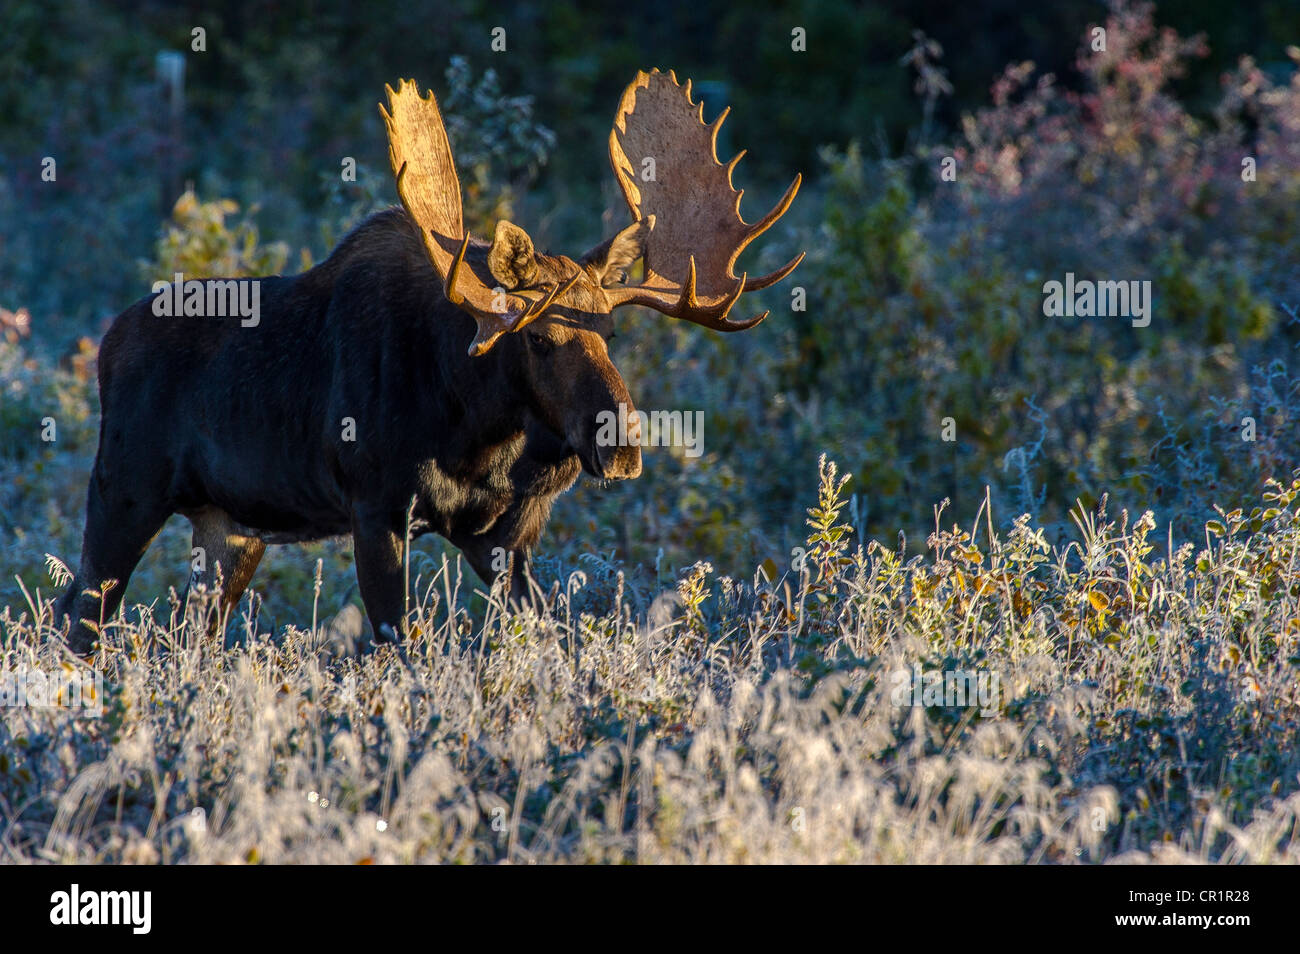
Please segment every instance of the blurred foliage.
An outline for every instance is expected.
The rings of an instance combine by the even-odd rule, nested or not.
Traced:
[[[166,223],[156,246],[154,259],[140,265],[144,281],[149,284],[159,280],[172,281],[175,274],[180,272],[187,278],[226,277],[247,277],[281,273],[290,252],[284,242],[261,243],[257,227],[252,220],[254,209],[232,227],[226,224],[226,218],[239,212],[239,204],[229,199],[200,202],[192,190],[187,190],[175,203],[171,222]]]
[[[503,96],[496,71],[488,68],[476,82],[466,57],[454,55],[446,71],[446,95],[439,101],[446,114],[447,131],[461,180],[466,226],[483,237],[491,235],[498,220],[512,216],[514,193],[531,185],[557,143],[554,132],[533,120],[533,96]]]
[[[1018,0],[988,0],[955,6],[946,0],[782,0],[758,10],[721,0],[639,6],[598,4],[586,0],[502,5],[475,0],[377,0],[363,9],[342,0],[140,0],[125,5],[100,0],[8,0],[0,15],[0,301],[42,314],[40,333],[64,343],[138,297],[137,275],[121,259],[144,257],[177,195],[162,195],[157,171],[168,153],[199,195],[259,205],[262,229],[319,260],[334,237],[320,228],[344,155],[390,179],[377,105],[385,83],[412,76],[446,96],[445,72],[458,58],[484,83],[490,69],[505,100],[531,96],[534,112],[550,129],[561,130],[535,191],[513,181],[516,212],[542,246],[591,247],[625,219],[606,161],[606,139],[619,92],[639,68],[674,68],[707,92],[706,114],[734,106],[723,140],[751,148],[746,173],[764,184],[788,179],[792,170],[816,171],[819,146],[860,140],[874,153],[896,154],[914,138],[917,122],[913,69],[898,66],[919,27],[941,44],[953,94],[931,102],[935,133],[958,126],[962,114],[986,101],[990,82],[1007,62],[1033,60],[1071,90],[1083,84],[1071,60],[1073,41],[1104,16],[1103,3],[1084,0],[1029,6]],[[1161,14],[1170,25],[1214,37],[1209,57],[1193,63],[1178,85],[1196,116],[1208,116],[1218,98],[1218,77],[1244,54],[1255,54],[1271,76],[1286,68],[1283,47],[1294,42],[1294,0],[1263,0],[1237,7],[1206,0],[1165,0]],[[177,142],[163,119],[153,61],[165,49],[185,55],[186,114]],[[539,160],[526,158],[537,137],[512,138],[511,157],[489,174],[498,189]],[[59,160],[57,185],[39,179],[43,156]],[[807,53],[791,50],[791,30],[806,29]],[[194,28],[205,30],[206,51],[191,50]],[[493,30],[505,29],[506,51],[492,51]],[[474,96],[466,92],[460,110],[473,119]]]

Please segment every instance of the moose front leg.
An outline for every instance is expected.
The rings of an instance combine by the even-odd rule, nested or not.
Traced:
[[[476,536],[465,539],[452,539],[452,543],[458,547],[479,577],[490,586],[500,577],[509,572],[509,598],[512,602],[521,603],[531,599],[531,588],[529,584],[531,573],[531,547],[509,547],[494,537],[482,537]]]
[[[404,515],[395,520],[388,515],[355,508],[352,518],[355,566],[362,599],[372,626],[376,643],[401,641],[407,635],[406,600],[403,560],[404,533],[396,529],[404,520]]]

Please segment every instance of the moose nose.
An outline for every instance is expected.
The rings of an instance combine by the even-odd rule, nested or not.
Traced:
[[[633,411],[628,411],[624,405],[621,409],[622,416],[622,428],[616,441],[603,441],[597,438],[594,456],[599,470],[604,478],[613,480],[634,479],[640,475],[642,468],[640,448],[642,435],[639,416]]]
[[[629,445],[606,447],[597,445],[595,455],[601,474],[604,478],[613,480],[634,479],[640,475],[642,468],[642,461],[639,445]]]

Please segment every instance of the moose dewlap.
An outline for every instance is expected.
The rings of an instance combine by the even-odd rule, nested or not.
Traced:
[[[638,419],[630,394],[607,349],[616,308],[635,304],[724,333],[751,328],[767,316],[728,318],[741,295],[779,282],[800,263],[802,252],[770,275],[734,274],[739,254],[787,210],[801,184],[798,175],[776,206],[753,225],[743,220],[731,178],[739,158],[720,164],[714,146],[725,112],[710,125],[673,73],[639,73],[618,102],[609,141],[610,161],[633,222],[577,258],[539,254],[525,229],[502,220],[488,243],[465,232],[460,188],[446,131],[434,96],[403,80],[381,108],[401,204],[360,223],[321,264],[298,276],[204,281],[191,289],[182,275],[119,314],[105,336],[100,353],[101,439],[90,479],[81,566],[55,609],[75,650],[89,653],[118,607],[134,567],[165,520],[176,512],[189,518],[198,554],[192,581],[221,587],[224,608],[233,607],[249,584],[266,546],[352,534],[361,596],[377,639],[398,639],[406,632],[403,554],[408,534],[439,533],[457,547],[486,582],[504,573],[512,595],[527,596],[529,560],[554,502],[583,472],[600,479],[634,479],[641,471],[640,441],[601,439],[600,421]],[[624,271],[639,258],[644,264],[642,281],[625,285]],[[655,158],[655,176],[640,176],[646,157]],[[206,320],[209,309],[240,320]]]

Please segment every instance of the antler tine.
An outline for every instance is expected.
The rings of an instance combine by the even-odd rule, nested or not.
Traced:
[[[695,309],[699,305],[696,293],[697,279],[697,268],[693,253],[689,258],[688,272],[679,301],[679,308]]]
[[[731,183],[731,179],[735,169],[741,160],[747,153],[747,149],[741,149],[725,166],[729,186]],[[743,190],[739,190],[739,196],[743,196]],[[737,211],[739,208],[739,202],[737,202]]]
[[[710,128],[711,147],[713,152],[716,156],[717,140],[720,129],[723,123],[729,115],[732,107],[726,106],[714,121]]]
[[[565,283],[557,282],[552,284],[548,292],[536,302],[530,305],[520,318],[513,325],[512,330],[517,331],[543,315],[556,299],[567,294],[571,290],[581,277],[581,271],[575,271]]]
[[[749,239],[756,237],[765,231],[780,218],[784,215],[792,203],[798,192],[802,181],[802,174],[796,174],[795,178],[775,206],[761,219],[749,228]]]
[[[771,227],[788,210],[799,190],[802,180],[801,174],[796,174],[795,178],[775,206],[761,219],[750,227],[744,242],[746,246],[755,238]],[[778,282],[788,275],[802,262],[807,253],[801,252],[780,268],[764,276],[746,281],[746,291],[760,290]]]
[[[581,277],[581,272],[576,271],[565,283],[557,282],[550,285],[549,290],[537,301],[526,306],[524,310],[511,310],[504,314],[494,314],[478,320],[478,331],[470,346],[469,352],[473,357],[487,353],[501,335],[520,331],[526,326],[543,315],[556,299],[569,292]]]
[[[717,331],[731,332],[749,329],[767,317],[767,312],[749,319],[734,321],[725,318],[742,293],[748,289],[746,275],[736,279],[732,289],[717,300],[701,302],[696,291],[697,273],[693,255],[688,262],[687,277],[681,287],[655,288],[636,286],[618,289],[609,289],[606,293],[614,307],[629,305],[640,305],[652,308],[668,316],[691,322]]]
[[[766,313],[752,320],[735,322],[727,320],[726,316],[747,287],[745,274],[737,281],[731,293],[715,304],[702,306],[696,295],[696,280],[697,276],[694,255],[690,257],[688,276],[676,308],[672,311],[672,316],[687,320],[720,331],[738,331],[751,327],[766,317]]]
[[[456,290],[456,284],[461,266],[470,242],[470,233],[467,231],[460,247],[452,262],[444,282],[444,296],[454,305],[460,306],[464,301],[464,295]]]
[[[805,258],[806,252],[800,252],[797,256],[780,268],[764,276],[746,281],[745,291],[761,290],[780,281],[792,272]]]
[[[677,307],[678,317],[686,317],[712,319],[716,320],[724,317],[744,290],[745,278],[738,280],[731,293],[715,304],[702,304],[696,295],[697,273],[694,255],[690,255],[688,273]]]

